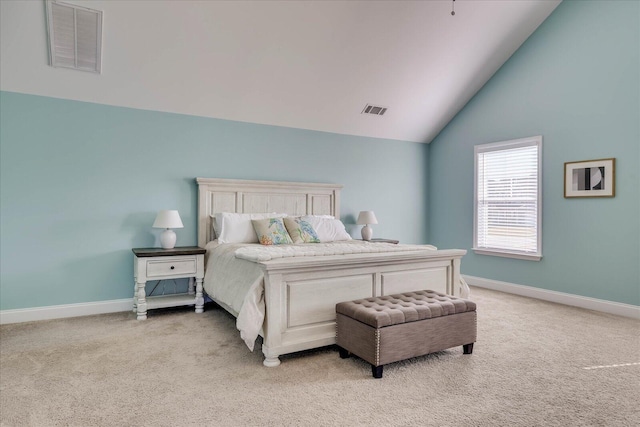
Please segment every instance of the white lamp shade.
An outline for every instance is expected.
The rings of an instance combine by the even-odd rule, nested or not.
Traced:
[[[177,210],[161,210],[158,214],[152,226],[154,228],[163,228],[167,229],[172,228],[182,228],[184,227],[178,212]]]
[[[357,221],[357,224],[360,225],[374,224],[378,224],[378,222],[375,215],[373,211],[361,211],[359,214]]]

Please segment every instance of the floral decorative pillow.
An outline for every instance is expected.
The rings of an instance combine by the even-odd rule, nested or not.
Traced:
[[[265,218],[267,219],[252,220],[252,223],[258,238],[259,243],[263,245],[293,244],[293,242],[286,229],[282,218]]]
[[[287,230],[294,243],[321,243],[316,232],[310,223],[299,218],[289,217],[284,217],[284,223]]]

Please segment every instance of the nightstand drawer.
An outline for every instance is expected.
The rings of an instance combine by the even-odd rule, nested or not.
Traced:
[[[148,278],[167,276],[194,274],[196,273],[196,259],[187,259],[185,260],[152,261],[147,262],[147,272],[146,274]]]

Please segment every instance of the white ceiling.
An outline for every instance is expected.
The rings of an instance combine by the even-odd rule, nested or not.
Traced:
[[[0,89],[10,91],[144,109],[356,135],[429,143],[465,104],[559,4],[561,0],[456,0],[455,16],[451,16],[451,0],[413,1],[136,1],[66,1],[104,11],[102,75],[49,67],[43,1],[1,1],[0,6]],[[389,107],[384,117],[360,114],[366,103]]]

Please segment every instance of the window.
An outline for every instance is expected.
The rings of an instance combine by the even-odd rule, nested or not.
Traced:
[[[474,235],[473,250],[480,254],[535,260],[539,260],[542,256],[541,247],[541,164],[542,136],[527,138],[475,146]]]

